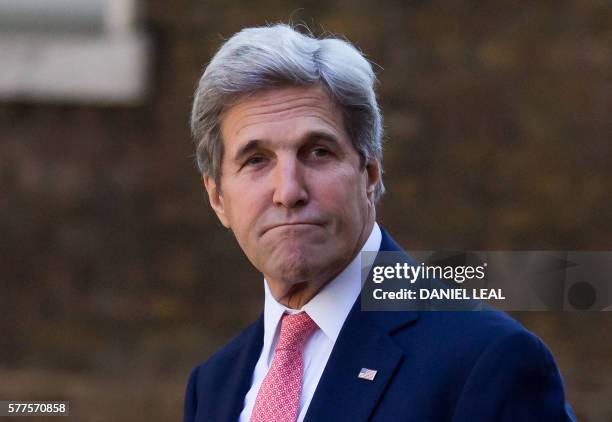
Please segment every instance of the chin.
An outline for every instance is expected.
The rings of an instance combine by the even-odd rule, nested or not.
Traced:
[[[286,280],[290,282],[299,282],[306,281],[312,277],[314,268],[309,256],[301,251],[295,251],[295,252],[282,257],[274,266],[279,279]]]
[[[275,279],[288,284],[293,284],[311,281],[316,275],[321,267],[321,263],[313,258],[313,254],[301,249],[294,249],[291,251],[284,250],[281,254],[274,256],[273,262],[270,262],[268,274]]]
[[[297,253],[285,255],[280,259],[276,260],[270,268],[271,271],[265,275],[286,285],[294,285],[300,283],[318,283],[327,281],[337,274],[341,259],[336,259],[330,254],[322,254],[321,248],[314,253],[307,254]]]

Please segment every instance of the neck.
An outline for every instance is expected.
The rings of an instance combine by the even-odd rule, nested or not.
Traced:
[[[300,309],[313,298],[326,283],[301,282],[293,285],[288,289],[275,289],[271,283],[268,283],[272,294],[277,301],[287,307],[293,309]]]

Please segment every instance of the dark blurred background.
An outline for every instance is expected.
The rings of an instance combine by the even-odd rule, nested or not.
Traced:
[[[406,249],[495,249],[612,250],[612,6],[608,0],[520,2],[512,1],[264,1],[148,0],[137,5],[127,0],[7,0],[0,7],[0,205],[0,399],[71,400],[73,421],[180,420],[184,387],[189,371],[259,315],[262,304],[262,280],[209,209],[193,159],[188,123],[192,93],[203,68],[221,42],[243,27],[290,20],[308,25],[316,34],[337,33],[354,42],[376,65],[387,136],[384,164],[387,193],[381,202],[379,220]],[[513,314],[550,346],[564,376],[569,400],[581,421],[612,421],[612,314],[604,312],[528,313]]]

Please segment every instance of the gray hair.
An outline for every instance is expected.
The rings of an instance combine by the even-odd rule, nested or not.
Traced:
[[[310,35],[304,35],[284,23],[268,27],[246,28],[237,33],[224,43],[212,59],[202,75],[195,92],[191,118],[191,129],[196,148],[197,163],[201,173],[211,176],[220,187],[221,163],[223,156],[223,145],[220,128],[223,112],[244,97],[273,87],[322,85],[342,110],[345,127],[356,150],[360,154],[363,165],[372,158],[376,160],[380,169],[381,177],[374,191],[374,201],[378,201],[384,190],[382,179],[382,143],[383,133],[382,118],[376,99],[374,88],[376,77],[368,60],[349,42],[334,38],[317,39]]]

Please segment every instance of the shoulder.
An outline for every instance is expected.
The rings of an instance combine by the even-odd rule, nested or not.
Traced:
[[[228,370],[226,369],[234,363],[239,356],[244,357],[245,352],[251,349],[257,349],[257,342],[262,340],[263,326],[260,318],[247,327],[239,334],[226,343],[222,348],[217,351],[204,361],[196,365],[192,370],[189,379],[188,385],[201,385],[206,384],[207,380],[216,379]]]
[[[246,347],[259,335],[263,328],[262,323],[260,318],[248,326],[240,333],[231,339],[224,345],[207,359],[196,366],[192,372],[202,372],[219,365],[225,364],[226,362],[234,357]]]
[[[516,420],[529,421],[544,420],[573,421],[571,409],[565,403],[563,381],[551,352],[540,339],[507,314],[497,311],[445,312],[439,311],[420,312],[418,320],[413,324],[397,331],[392,336],[397,345],[403,350],[405,358],[400,368],[401,382],[417,380],[428,392],[446,397],[453,403],[454,420],[467,421],[479,414],[482,420],[512,421]]]
[[[557,372],[556,366],[549,350],[540,339],[507,314],[497,311],[473,311],[457,312],[435,311],[422,311],[415,322],[390,334],[394,341],[408,359],[407,364],[412,367],[419,367],[436,378],[451,380],[457,386],[463,384],[477,370],[487,367],[516,373],[533,371],[542,373],[552,371]],[[477,373],[486,375],[486,371]]]
[[[471,312],[476,315],[467,316],[460,327],[466,329],[465,336],[475,336],[470,348],[461,344],[470,341],[462,336],[454,336],[452,346],[464,353],[463,358],[458,361],[462,363],[460,388],[455,413],[456,420],[469,420],[469,415],[480,414],[484,420],[512,421],[516,420],[527,421],[549,420],[553,421],[571,421],[575,418],[571,409],[565,401],[564,384],[552,353],[540,338],[507,315],[500,312]]]
[[[261,347],[263,328],[262,317],[248,327],[205,361],[199,364],[192,370],[188,380],[185,396],[184,409],[184,421],[195,421],[197,411],[207,413],[220,411],[217,399],[222,396],[237,398],[236,389],[243,388],[248,379],[248,372],[253,366]]]
[[[509,347],[526,348],[540,347],[541,342],[538,337],[533,334],[517,321],[504,312],[492,310],[485,311],[459,311],[455,312],[441,311],[426,311],[420,312],[418,321],[413,328],[419,333],[418,338],[434,347],[450,351],[454,357],[462,356],[475,358],[493,345],[501,343]],[[407,331],[399,336],[400,338],[411,334]]]

